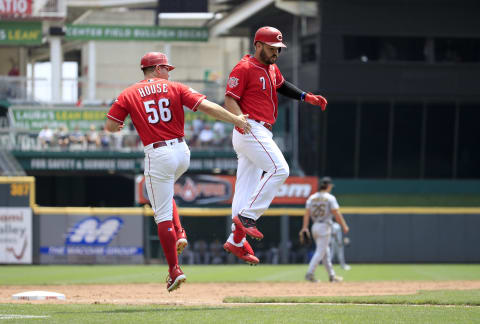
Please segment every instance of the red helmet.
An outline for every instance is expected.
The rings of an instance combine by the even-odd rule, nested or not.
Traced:
[[[273,27],[266,26],[258,29],[256,33],[255,32],[254,44],[254,46],[257,41],[276,47],[281,47],[286,48],[286,45],[281,41],[283,41],[283,37],[281,32],[277,29]]]
[[[175,67],[171,65],[168,64],[168,59],[166,55],[160,52],[149,52],[144,55],[141,60],[141,64],[140,65],[141,69],[152,66],[162,65],[166,67],[170,71],[174,69]]]

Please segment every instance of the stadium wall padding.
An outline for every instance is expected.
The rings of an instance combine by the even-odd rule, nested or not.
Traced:
[[[426,262],[480,262],[480,214],[348,214],[344,216],[352,231],[348,235],[351,240],[351,244],[345,248],[345,254],[348,262],[413,262],[417,263]]]

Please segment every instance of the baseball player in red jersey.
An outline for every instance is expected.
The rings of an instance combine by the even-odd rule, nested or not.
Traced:
[[[250,133],[251,127],[247,121],[248,115],[234,115],[216,104],[207,100],[205,96],[180,83],[168,81],[169,72],[175,68],[168,64],[167,56],[158,52],[149,52],[142,57],[140,66],[145,78],[124,90],[115,101],[107,114],[106,129],[113,132],[122,130],[125,118],[129,115],[144,145],[145,159],[145,175],[147,191],[154,213],[154,217],[157,224],[159,238],[169,267],[169,273],[167,279],[167,288],[169,292],[178,288],[187,278],[178,265],[178,250],[177,234],[186,241],[186,237],[176,214],[177,220],[172,223],[173,211],[177,209],[173,203],[174,183],[188,168],[190,161],[190,151],[184,139],[184,106],[194,111],[201,111],[217,119],[231,123],[246,133]],[[178,221],[176,231],[174,225]]]
[[[252,127],[250,134],[246,134],[240,129],[236,128],[233,132],[232,142],[238,158],[238,163],[235,190],[232,206],[232,233],[224,245],[224,249],[250,264],[255,264],[259,262],[246,238],[246,234],[255,239],[263,239],[263,234],[257,229],[256,222],[269,206],[281,186],[289,175],[289,167],[282,153],[272,138],[272,127],[278,116],[278,103],[277,92],[288,97],[318,106],[325,110],[327,102],[324,97],[305,92],[285,80],[275,63],[282,48],[287,47],[282,41],[282,34],[278,29],[271,27],[263,27],[257,30],[254,40],[255,55],[245,55],[233,69],[229,77],[226,88],[225,103],[226,108],[235,115],[248,114],[250,123]]]

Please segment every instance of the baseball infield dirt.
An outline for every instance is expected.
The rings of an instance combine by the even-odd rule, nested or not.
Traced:
[[[221,305],[224,298],[230,296],[253,296],[257,297],[266,296],[352,296],[413,294],[420,290],[465,289],[480,289],[480,281],[442,281],[436,282],[412,281],[410,282],[375,282],[311,283],[306,282],[292,283],[185,283],[181,288],[171,293],[167,292],[164,284],[89,285],[26,286],[3,286],[0,290],[0,303],[58,303],[81,304],[97,303],[106,304],[138,304],[193,305]],[[65,294],[67,300],[21,301],[13,300],[11,296],[16,293],[35,290],[59,292]]]

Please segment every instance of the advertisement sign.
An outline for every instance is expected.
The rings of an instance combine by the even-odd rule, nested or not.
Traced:
[[[83,108],[79,109],[73,108],[66,108],[62,109],[54,108],[28,108],[12,107],[10,110],[10,117],[16,128],[34,131],[40,131],[46,124],[51,129],[57,129],[62,126],[66,126],[68,130],[72,130],[76,127],[84,131],[88,131],[91,124],[95,125],[97,129],[105,124],[106,117],[109,107],[89,108]],[[200,136],[200,132],[206,128],[211,129],[214,134],[213,144],[222,144],[227,141],[230,146],[229,136],[233,129],[233,124],[217,123],[213,117],[196,113],[188,109],[184,109],[185,117],[185,136],[188,138]],[[128,116],[125,123],[132,122]],[[223,143],[216,143],[217,141]]]
[[[30,16],[32,13],[32,0],[0,0],[0,16],[6,17],[26,16]]]
[[[174,184],[174,197],[179,200],[180,204],[184,204],[205,205],[219,203],[224,203],[233,197],[233,184],[231,176],[194,175],[184,175]],[[141,204],[149,203],[148,195],[146,188],[144,175],[138,175],[136,178],[136,186],[135,190],[136,194],[136,203]]]
[[[25,165],[22,159],[19,160],[20,164],[27,170],[47,170],[51,171],[55,170],[76,171],[106,171],[110,170],[117,171],[132,171],[136,170],[139,171],[144,169],[144,159],[143,158],[32,158],[27,161],[29,165]]]
[[[0,263],[13,264],[32,264],[32,212],[30,208],[12,207],[2,207],[0,210]]]
[[[143,217],[131,215],[92,216],[82,215],[45,215],[40,216],[40,263],[81,264],[108,264],[125,263],[132,264],[143,263],[144,259],[143,242]]]
[[[182,206],[193,205],[228,205],[232,203],[235,183],[235,176],[209,175],[184,175],[174,184],[174,197]],[[318,185],[318,179],[315,177],[289,177],[280,188],[275,198],[272,202],[272,205],[304,205],[308,197],[317,191]],[[135,183],[135,200],[137,204],[145,204],[149,202],[146,188],[144,175],[137,175]]]
[[[81,130],[88,131],[91,125],[95,125],[96,129],[105,124],[106,114],[109,108],[105,108],[93,109],[47,109],[35,108],[31,109],[27,108],[19,108],[11,109],[11,115],[15,128],[28,130],[39,131],[46,125],[48,125],[50,129],[57,129],[62,126],[66,126],[70,131],[77,127]]]
[[[141,41],[197,41],[204,42],[208,41],[208,28],[198,27],[168,27],[146,26],[96,25],[67,25],[65,38],[68,40],[99,40],[103,41],[107,40],[120,41],[126,40]]]
[[[85,157],[79,158],[71,157],[52,157],[48,158],[27,156],[18,151],[15,155],[17,160],[24,170],[64,171],[118,171],[138,173],[143,171],[144,167],[144,161],[143,152],[129,154],[137,157],[106,157],[105,155],[94,157]],[[233,157],[229,158],[209,158],[201,156],[191,158],[189,170],[194,171],[209,171],[214,169],[231,170],[235,170],[237,165],[237,159]]]
[[[14,22],[0,21],[0,45],[38,45],[42,44],[42,26],[41,22]],[[4,0],[0,0],[0,4]]]
[[[315,193],[318,189],[318,181],[317,177],[288,177],[284,184],[280,188],[276,195],[275,199],[273,200],[272,204],[287,205],[305,205],[306,201],[311,194]]]

